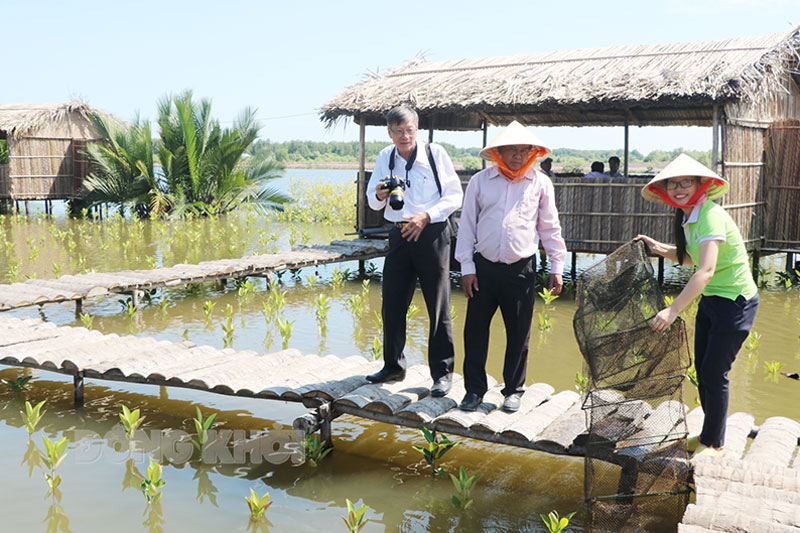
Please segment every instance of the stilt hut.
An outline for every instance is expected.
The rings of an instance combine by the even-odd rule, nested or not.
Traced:
[[[85,104],[75,101],[64,104],[0,104],[0,139],[7,141],[8,153],[8,163],[0,163],[0,200],[39,200],[70,199],[79,195],[83,179],[87,176],[88,166],[83,151],[87,142],[99,140],[91,124],[90,114],[95,112]]]
[[[419,58],[389,72],[370,75],[321,107],[321,119],[330,125],[350,116],[359,126],[362,146],[358,185],[358,230],[379,224],[380,218],[367,207],[364,196],[367,178],[363,147],[366,125],[384,126],[384,113],[397,104],[409,104],[420,113],[420,128],[434,130],[483,130],[485,146],[487,125],[503,126],[514,120],[530,126],[619,126],[624,128],[624,178],[612,179],[555,178],[556,199],[568,248],[573,252],[608,253],[641,231],[669,241],[668,209],[645,201],[640,197],[641,178],[628,177],[628,131],[630,126],[709,126],[713,166],[732,183],[730,192],[721,200],[741,229],[750,251],[800,250],[800,128],[800,26],[790,31],[761,37],[698,42],[585,49],[497,57],[431,62]]]

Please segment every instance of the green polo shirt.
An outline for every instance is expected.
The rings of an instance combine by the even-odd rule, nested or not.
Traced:
[[[701,242],[705,240],[719,240],[719,253],[714,274],[702,294],[719,296],[735,300],[740,294],[749,300],[757,294],[757,288],[751,275],[747,252],[742,238],[737,226],[725,209],[708,199],[701,206],[699,212],[693,212],[683,226],[687,244],[687,252],[695,265],[699,265]]]

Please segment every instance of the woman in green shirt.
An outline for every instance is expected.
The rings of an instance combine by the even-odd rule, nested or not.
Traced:
[[[688,447],[706,455],[719,455],[724,443],[729,394],[728,373],[742,344],[750,332],[759,302],[757,289],[751,274],[746,250],[738,228],[726,211],[712,200],[725,194],[729,187],[727,181],[686,154],[681,154],[643,188],[642,193],[647,200],[665,203],[676,208],[674,224],[676,246],[665,244],[641,234],[635,239],[644,241],[651,252],[683,265],[696,265],[696,271],[672,304],[655,315],[650,324],[653,331],[664,332],[697,296],[702,295],[696,317],[694,350],[700,400],[705,415],[701,435],[689,439]]]

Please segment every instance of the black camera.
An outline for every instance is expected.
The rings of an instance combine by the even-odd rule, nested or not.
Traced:
[[[404,180],[395,176],[385,179],[383,182],[390,192],[389,203],[392,209],[397,210],[401,210],[404,205],[404,189],[406,188],[406,184]]]

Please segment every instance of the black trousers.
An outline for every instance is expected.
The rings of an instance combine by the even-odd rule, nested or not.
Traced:
[[[450,314],[450,293],[449,270],[451,233],[446,222],[428,224],[423,230],[418,241],[410,242],[403,238],[399,229],[393,228],[389,234],[389,251],[384,262],[382,290],[382,312],[384,331],[384,368],[393,372],[406,369],[406,359],[403,352],[406,340],[406,314],[414,293],[418,278],[428,312],[430,326],[428,349],[428,362],[432,378],[436,380],[453,372],[454,358],[454,344]]]
[[[482,396],[487,392],[486,365],[491,321],[498,307],[501,311],[506,331],[506,347],[503,374],[505,386],[502,392],[505,396],[523,392],[526,374],[529,338],[534,306],[536,266],[535,255],[512,264],[496,263],[487,260],[479,254],[474,255],[479,290],[469,299],[464,330],[465,353],[464,370],[466,391]]]
[[[695,329],[695,367],[697,374],[699,395],[704,414],[703,426],[699,439],[701,443],[707,446],[719,447],[724,446],[726,422],[729,399],[729,381],[728,374],[742,344],[746,339],[753,325],[759,302],[759,295],[748,300],[741,295],[735,300],[717,296],[702,296],[698,306]]]

